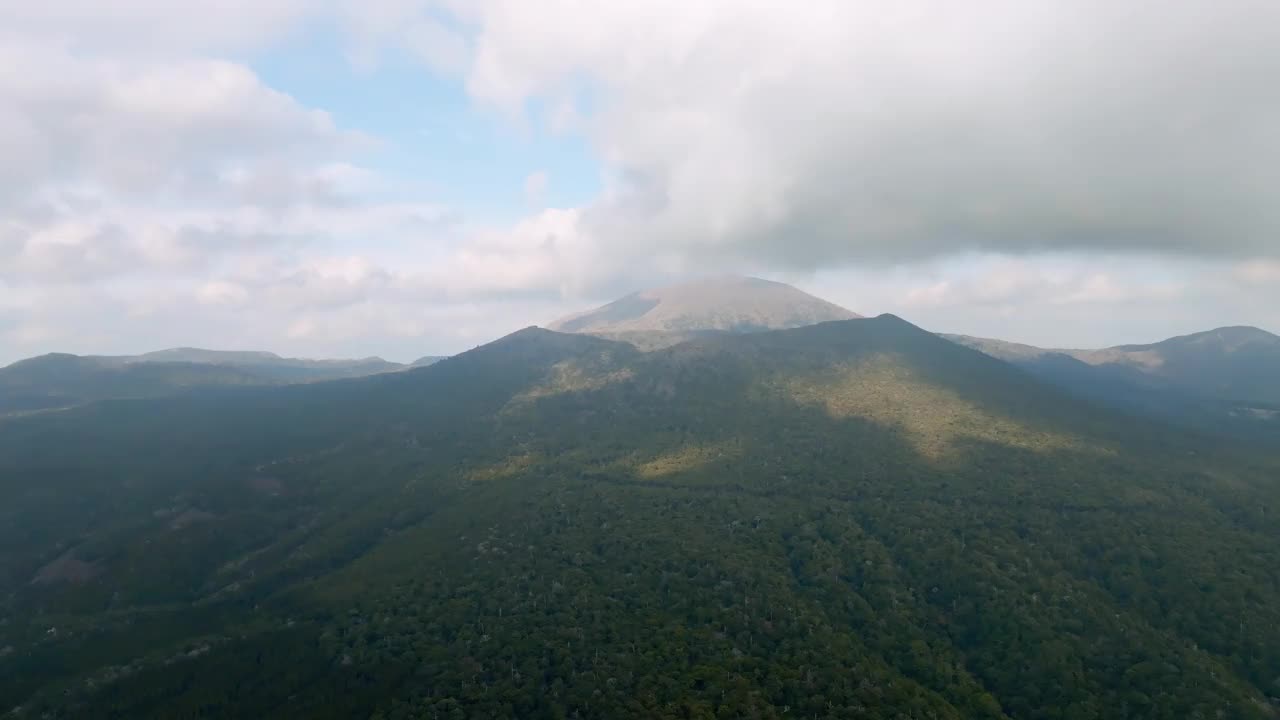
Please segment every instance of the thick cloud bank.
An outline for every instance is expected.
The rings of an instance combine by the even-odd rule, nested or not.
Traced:
[[[498,0],[467,11],[476,33],[468,83],[474,95],[513,110],[535,101],[588,127],[612,175],[611,191],[583,213],[578,231],[619,253],[640,249],[694,257],[742,257],[800,268],[852,262],[907,261],[963,251],[1119,250],[1243,257],[1280,254],[1280,204],[1272,199],[1280,177],[1280,4],[1266,1],[1105,2],[1092,0],[944,2],[931,0],[771,2],[655,0],[628,2]]]

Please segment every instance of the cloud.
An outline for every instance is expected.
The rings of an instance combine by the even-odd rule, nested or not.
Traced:
[[[304,107],[290,97],[268,87],[246,66],[221,60],[187,59],[162,62],[84,56],[42,41],[7,38],[0,46],[0,154],[7,158],[0,170],[0,207],[9,210],[23,204],[56,203],[67,193],[119,195],[163,199],[199,197],[216,201],[235,186],[227,181],[236,177],[306,172],[298,163],[331,159],[365,141],[358,133],[338,130],[326,112]]]
[[[269,211],[337,202],[353,169],[332,159],[364,141],[359,134],[339,130],[326,113],[304,107],[288,96],[265,86],[250,69],[232,62],[201,59],[158,61],[87,55],[43,38],[5,38],[0,45],[0,151],[0,170],[0,278],[15,282],[83,282],[153,267],[170,271],[199,264],[202,258],[282,235],[279,224],[264,221]]]
[[[349,45],[348,53],[355,65],[372,70],[389,49],[405,51],[420,60],[433,70],[443,73],[465,72],[471,52],[469,40],[449,19],[448,3],[413,0],[341,0],[334,10],[338,24],[344,29]]]
[[[931,327],[1051,344],[1141,340],[1233,321],[1275,327],[1280,298],[1280,207],[1269,198],[1280,177],[1280,101],[1268,83],[1280,70],[1280,6],[1264,0],[1107,3],[1097,0],[943,2],[939,0],[779,3],[762,0],[546,0],[230,0],[214,3],[54,0],[41,4],[0,4],[0,309],[0,345],[13,353],[48,350],[134,351],[172,343],[261,347],[306,354],[451,351],[638,287],[711,270],[777,275],[869,314],[892,310]],[[542,170],[525,179],[528,213],[512,223],[462,217],[371,169],[366,153],[380,143],[268,83],[246,63],[259,51],[306,44],[316,28],[335,32],[353,60],[370,72],[408,55],[462,83],[480,111],[506,113],[534,143],[556,133],[582,133],[601,163],[604,191],[574,207],[547,207],[549,176]],[[565,189],[576,179],[540,157]]]
[[[1137,273],[1132,268],[1150,267],[1152,259],[1143,257],[1142,262],[1119,263],[1119,268],[1109,271],[1099,270],[1095,264],[1080,258],[1064,258],[1060,256],[1034,259],[1003,257],[985,257],[966,266],[947,266],[943,279],[910,286],[895,303],[914,311],[946,307],[989,308],[1009,314],[1029,305],[1056,306],[1162,303],[1179,299],[1188,288],[1187,278]]]
[[[1271,197],[1280,177],[1280,98],[1269,86],[1280,71],[1280,5],[1266,1],[1157,3],[1066,0],[1034,3],[993,0],[960,4],[930,0],[859,2],[816,0],[800,4],[730,0],[617,2],[492,0],[469,5],[457,21],[471,32],[472,56],[465,76],[473,96],[516,114],[571,103],[583,117],[611,179],[609,190],[579,213],[577,233],[609,254],[640,260],[667,254],[695,265],[744,259],[761,267],[813,269],[835,264],[908,262],[965,252],[1032,253],[1066,251],[1149,252],[1208,257],[1254,257],[1280,254],[1280,207]]]
[[[1254,260],[1242,263],[1236,267],[1235,273],[1238,278],[1249,284],[1280,286],[1280,261]]]
[[[377,201],[385,181],[356,160],[377,142],[359,132],[337,127],[330,116],[266,85],[250,68],[236,62],[195,57],[155,58],[72,50],[75,43],[50,37],[6,38],[0,44],[0,194],[0,280],[12,283],[85,284],[120,276],[210,272],[229,256],[264,249],[286,252],[324,241],[357,237],[369,242],[434,231],[451,221],[447,209],[429,203]]]
[[[222,280],[217,280],[204,283],[196,292],[197,301],[203,305],[228,307],[233,308],[243,308],[250,298],[248,290],[243,286],[235,283]]]
[[[317,17],[319,9],[329,4],[310,0],[219,0],[215,2],[195,2],[179,0],[49,0],[36,3],[10,2],[0,3],[0,26],[16,36],[37,37],[69,44],[82,51],[136,55],[204,53],[213,50],[242,50],[255,48],[286,35],[305,19]]]
[[[251,263],[204,282],[192,283],[188,277],[172,277],[168,283],[102,282],[85,285],[70,293],[50,284],[8,288],[0,284],[0,365],[25,357],[53,350],[86,354],[126,354],[165,347],[192,346],[232,349],[267,349],[290,355],[312,357],[360,357],[376,354],[406,362],[428,354],[444,354],[463,351],[517,329],[564,314],[577,306],[552,297],[448,297],[421,283],[419,278],[357,256],[309,257],[290,264],[273,257],[264,259],[255,278]]]
[[[457,213],[407,192],[360,162],[379,142],[355,130],[339,127],[330,115],[268,85],[246,63],[219,58],[287,35],[296,24],[316,15],[318,4],[289,2],[189,4],[122,0],[105,13],[100,4],[57,0],[42,6],[0,7],[0,191],[0,345],[7,360],[52,349],[86,352],[129,352],[163,345],[274,346],[281,337],[295,348],[353,347],[328,328],[342,328],[346,339],[369,341],[384,325],[368,317],[381,311],[392,317],[421,315],[411,304],[430,293],[416,278],[449,243]],[[304,318],[316,331],[289,339],[290,324]],[[361,313],[363,323],[337,322]],[[449,342],[450,331],[433,335]]]
[[[932,330],[999,338],[1047,347],[1092,347],[1153,341],[1227,325],[1255,325],[1274,332],[1280,331],[1280,282],[1241,283],[1241,265],[1230,261],[1131,253],[1115,256],[1103,263],[1090,253],[1023,256],[972,255],[890,268],[827,269],[812,276],[790,277],[804,289],[865,314],[892,312]]]
[[[319,251],[327,244],[358,238],[372,250],[380,245],[408,247],[429,258],[432,238],[446,238],[445,231],[453,221],[447,209],[427,203],[388,203],[363,201],[349,205],[299,204],[288,208],[256,207],[249,205],[192,207],[163,209],[114,201],[99,209],[60,213],[45,217],[0,219],[0,280],[14,285],[31,284],[72,285],[99,282],[122,276],[138,277],[212,272],[227,261],[256,253],[279,253],[284,256]]]

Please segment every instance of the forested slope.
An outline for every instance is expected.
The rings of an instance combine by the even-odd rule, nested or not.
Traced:
[[[17,717],[642,717],[1269,718],[1280,690],[1280,570],[1277,458],[1230,449],[1074,400],[999,361],[885,316],[775,332],[708,338],[644,354],[622,343],[531,329],[421,370],[301,387],[228,390],[160,400],[108,403],[0,424],[0,707],[23,706]]]
[[[264,352],[213,351],[190,348],[177,348],[131,356],[81,356],[63,353],[52,353],[19,361],[0,368],[0,416],[63,409],[106,399],[153,398],[179,394],[194,389],[224,386],[254,386],[279,385],[358,377],[401,370],[407,367],[377,358],[354,360],[308,360],[282,357]]]

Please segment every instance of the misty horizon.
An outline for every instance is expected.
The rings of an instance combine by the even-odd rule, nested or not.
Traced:
[[[414,355],[412,350],[396,355],[390,353],[357,355],[293,355],[274,349],[270,346],[250,347],[210,347],[196,343],[157,347],[150,346],[128,347],[112,352],[81,351],[73,352],[60,348],[52,348],[30,355],[9,358],[0,353],[0,367],[28,358],[49,354],[70,354],[88,356],[126,357],[171,350],[209,350],[219,352],[266,352],[282,358],[312,361],[337,360],[365,360],[376,359],[406,365],[425,357],[453,355],[498,339],[524,327],[548,327],[554,325],[557,317],[513,328],[492,337],[482,338],[472,344],[454,347],[451,351],[434,351],[430,347]],[[1114,342],[1077,344],[1060,342],[1038,343],[1017,337],[993,337],[955,328],[926,328],[945,335],[951,334],[994,339],[1044,348],[1100,349],[1122,345],[1149,344],[1206,331],[1234,327],[1255,327],[1227,322],[1212,327],[1190,328],[1172,335],[1131,337],[1123,337]],[[726,277],[740,277],[749,279],[754,276],[737,276],[721,273],[691,276],[682,280],[677,284],[696,284],[702,281]],[[598,304],[579,307],[565,315],[570,316],[601,307],[619,298],[614,298]],[[870,311],[855,311],[867,318],[885,313]],[[619,297],[645,292],[654,288],[637,288]],[[1098,336],[1105,337],[1111,333],[1101,332]],[[1044,337],[1053,337],[1053,333],[1045,333]],[[900,314],[885,310],[889,314]],[[797,288],[803,290],[802,283]]]

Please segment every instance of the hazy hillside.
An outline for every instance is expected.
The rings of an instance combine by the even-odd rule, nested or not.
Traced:
[[[192,348],[177,348],[121,358],[125,363],[152,362],[184,362],[223,365],[247,369],[266,376],[274,376],[289,382],[332,379],[361,376],[404,369],[405,365],[391,362],[375,357],[356,359],[317,359],[285,358],[270,352],[252,351],[221,351]]]
[[[1077,351],[1074,356],[1094,366],[1120,366],[1134,369],[1148,376],[1201,395],[1244,404],[1263,403],[1280,407],[1280,337],[1255,327],[1226,327],[1174,338],[1148,345],[1128,345],[1093,351]]]
[[[92,401],[116,397],[153,397],[200,386],[272,384],[272,380],[236,366],[180,362],[130,363],[104,362],[98,358],[61,354],[51,354],[21,361],[0,369],[0,415],[8,413],[70,407]]]
[[[178,348],[131,356],[80,356],[56,353],[23,360],[0,369],[0,415],[74,406],[103,399],[156,397],[201,387],[236,385],[274,385],[357,377],[398,370],[409,367],[377,358],[350,360],[313,360],[281,357],[269,352],[241,351],[218,351],[189,348]]]
[[[1013,367],[887,316],[779,331],[711,337],[647,353],[599,338],[530,329],[414,372],[279,388],[226,388],[154,400],[118,401],[0,423],[0,707],[23,706],[17,717],[372,717],[1273,718],[1280,689],[1280,531],[1270,514],[1280,503],[1280,458],[1223,451],[1216,444],[1076,401]]]
[[[1096,350],[1045,349],[998,340],[946,334],[947,339],[1012,363],[1075,394],[1119,408],[1202,429],[1269,440],[1280,438],[1280,338],[1257,328],[1229,327],[1175,338],[1148,345],[1128,345]]]
[[[786,284],[746,277],[724,276],[633,293],[599,308],[560,319],[550,324],[550,329],[563,332],[587,333],[624,341],[645,349],[669,346],[688,339],[709,334],[751,332],[799,327],[827,321],[852,319],[860,316],[843,308],[810,295]]]

